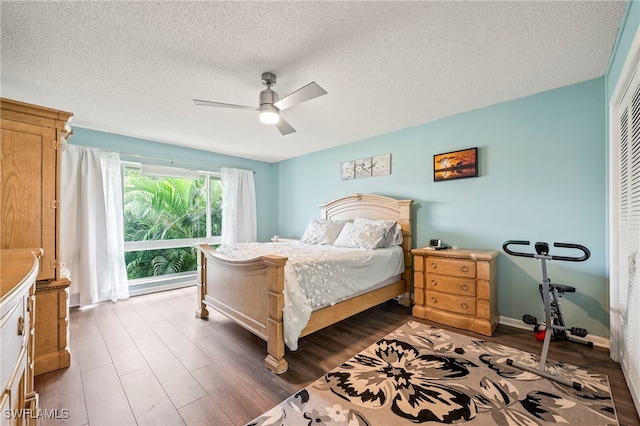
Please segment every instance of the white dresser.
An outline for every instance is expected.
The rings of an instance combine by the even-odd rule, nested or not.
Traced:
[[[37,412],[37,395],[34,391],[33,366],[34,355],[35,281],[39,271],[39,251],[26,249],[0,250],[0,345],[2,354],[0,360],[0,384],[2,388],[0,399],[0,422],[2,426],[13,425],[36,424]]]

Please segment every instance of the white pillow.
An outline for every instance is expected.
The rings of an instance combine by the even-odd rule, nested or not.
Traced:
[[[386,231],[385,239],[381,242],[378,248],[383,248],[390,247],[401,244],[403,240],[402,233],[402,229],[400,225],[394,220],[388,220],[380,219],[380,220],[358,217],[354,219],[354,223],[367,223],[379,226],[383,226]]]
[[[367,223],[352,223],[350,222],[345,224],[333,245],[338,247],[372,249],[378,248],[380,243],[384,241],[387,233],[385,227],[379,225]]]
[[[301,242],[312,244],[333,244],[340,233],[344,224],[343,222],[335,221],[315,220],[311,220],[306,227],[303,237],[301,238]]]

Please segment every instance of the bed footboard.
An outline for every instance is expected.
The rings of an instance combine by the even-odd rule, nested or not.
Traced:
[[[196,317],[205,319],[209,315],[208,308],[213,308],[230,318],[240,325],[263,339],[267,342],[267,356],[265,360],[266,367],[276,374],[284,373],[288,369],[288,364],[284,357],[285,351],[283,323],[284,292],[284,267],[287,257],[268,255],[248,260],[236,260],[220,255],[210,245],[199,245],[198,297]]]

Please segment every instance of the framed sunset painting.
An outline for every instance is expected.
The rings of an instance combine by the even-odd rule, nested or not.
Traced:
[[[478,147],[472,148],[434,155],[434,181],[438,181],[458,179],[478,176]]]

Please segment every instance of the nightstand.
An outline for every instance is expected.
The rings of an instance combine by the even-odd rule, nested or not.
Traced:
[[[491,337],[500,320],[497,310],[496,279],[496,268],[498,251],[456,249],[434,250],[425,249],[412,249],[414,260],[414,300],[413,315],[420,318],[427,319],[443,324],[476,332]]]

